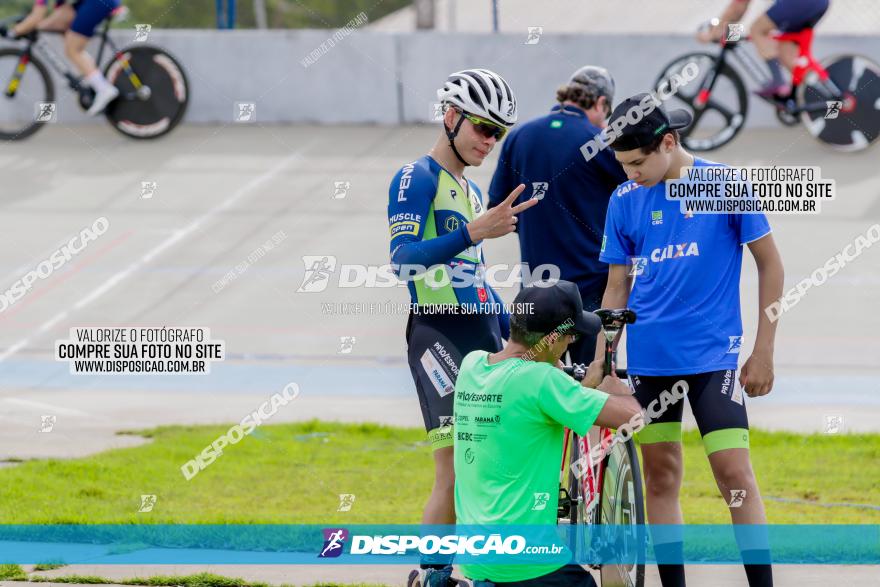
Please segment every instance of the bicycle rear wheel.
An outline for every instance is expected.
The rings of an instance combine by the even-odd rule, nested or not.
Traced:
[[[7,48],[0,50],[0,86],[2,90],[0,97],[0,140],[17,140],[25,138],[40,130],[46,122],[39,119],[52,119],[56,116],[54,86],[48,71],[42,62],[30,56],[25,58],[25,52],[20,49]],[[46,110],[46,104],[51,104],[51,110]]]
[[[105,71],[106,78],[120,90],[120,97],[109,105],[105,112],[110,123],[122,134],[136,139],[150,139],[159,137],[171,131],[180,121],[185,113],[189,97],[188,82],[182,66],[169,54],[161,49],[147,45],[138,45],[122,49],[114,60],[109,63]],[[126,72],[123,60],[127,61],[137,81]]]
[[[880,135],[880,66],[865,57],[856,55],[845,55],[827,58],[822,64],[828,73],[833,86],[843,92],[842,100],[836,100],[833,89],[819,79],[815,73],[796,89],[796,99],[799,107],[803,108],[812,104],[818,107],[802,112],[801,119],[808,132],[819,141],[837,150],[851,152],[863,150],[875,143]],[[829,102],[843,102],[833,109]]]
[[[682,143],[687,149],[696,152],[703,152],[715,150],[731,141],[744,126],[748,110],[748,94],[742,79],[737,72],[725,63],[717,73],[717,80],[704,104],[700,104],[700,89],[703,83],[716,67],[716,55],[705,52],[693,52],[681,56],[665,66],[656,81],[656,88],[676,74],[680,75],[687,64],[694,63],[697,67],[698,75],[695,79],[680,87],[676,93],[670,97],[665,107],[669,109],[683,108],[691,113],[694,119],[690,127],[681,131]]]
[[[611,526],[615,529],[604,543],[604,547],[613,549],[615,558],[623,562],[615,564],[603,564],[600,569],[601,587],[643,587],[645,571],[644,561],[647,542],[645,531],[645,512],[640,467],[634,442],[630,440],[614,445],[605,457],[605,467],[598,506],[595,511],[595,523],[599,526]]]

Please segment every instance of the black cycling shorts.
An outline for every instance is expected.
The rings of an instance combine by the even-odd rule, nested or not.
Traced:
[[[474,350],[482,350],[494,353],[502,350],[502,339],[497,315],[491,314],[444,315],[409,315],[406,332],[408,361],[418,395],[426,430],[434,450],[453,445],[452,431],[454,399],[454,386],[463,357]]]
[[[656,376],[630,375],[635,391],[635,397],[646,412],[646,426],[636,436],[641,444],[664,442],[681,442],[681,425],[685,391],[704,443],[706,453],[711,454],[720,450],[749,447],[749,431],[744,392],[737,384],[735,370],[721,370],[699,374],[679,376]]]
[[[815,26],[823,16],[829,7],[829,0],[775,0],[777,1],[765,12],[781,32],[798,32]]]

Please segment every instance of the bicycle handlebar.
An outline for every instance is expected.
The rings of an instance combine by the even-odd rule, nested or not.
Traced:
[[[601,309],[594,311],[601,321],[606,340],[603,375],[610,375],[613,356],[612,344],[614,339],[619,331],[624,325],[634,323],[637,317],[635,312],[627,308],[619,309]],[[577,381],[582,381],[586,374],[587,368],[584,364],[574,364],[570,366],[564,366],[563,370]],[[625,375],[625,370],[620,369],[616,373]]]

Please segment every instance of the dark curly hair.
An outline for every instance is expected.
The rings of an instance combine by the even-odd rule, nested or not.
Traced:
[[[558,87],[556,94],[556,99],[559,103],[570,102],[574,103],[585,110],[591,109],[598,101],[599,95],[578,84],[568,84]],[[606,109],[610,111],[610,105],[606,103]]]

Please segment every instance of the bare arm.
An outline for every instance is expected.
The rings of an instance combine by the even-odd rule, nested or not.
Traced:
[[[618,428],[622,425],[630,421],[634,417],[641,412],[641,408],[637,400],[633,396],[611,395],[606,402],[596,420],[595,425],[610,428]]]
[[[628,274],[626,265],[617,265],[613,264],[609,266],[609,273],[606,288],[602,300],[601,307],[608,309],[616,309],[625,307],[627,303],[632,285],[632,277]],[[600,333],[597,340],[595,360],[604,360],[604,353],[605,341],[604,334]],[[615,349],[621,335],[615,341]]]
[[[15,36],[20,36],[28,33],[35,29],[37,26],[46,16],[48,9],[46,5],[37,5],[35,4],[27,17],[11,29]]]
[[[698,39],[702,42],[710,42],[717,41],[723,37],[729,23],[739,22],[746,13],[750,0],[732,0],[722,13],[719,19],[719,24],[703,32],[698,33]]]
[[[773,366],[773,358],[777,323],[772,321],[765,310],[783,294],[784,270],[779,252],[771,233],[761,238],[747,244],[757,265],[759,284],[759,322],[753,351],[741,370],[740,381],[747,394],[752,397],[765,395],[771,391],[774,379]]]

